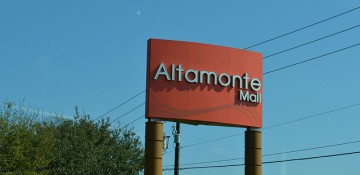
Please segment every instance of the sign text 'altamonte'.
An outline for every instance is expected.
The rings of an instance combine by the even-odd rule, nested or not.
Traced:
[[[261,93],[254,93],[256,94],[249,93],[248,89],[249,87],[253,90],[257,92],[261,89],[261,81],[257,78],[250,78],[247,72],[243,76],[235,75],[229,75],[225,73],[220,73],[218,77],[215,72],[210,71],[202,70],[201,71],[192,69],[185,70],[181,64],[177,65],[171,63],[171,71],[167,71],[165,63],[161,63],[158,68],[155,75],[154,80],[158,80],[159,76],[163,76],[169,81],[177,81],[181,82],[184,78],[186,82],[191,83],[205,83],[209,85],[211,84],[211,82],[215,85],[220,85],[224,87],[230,86],[231,88],[240,87],[238,98],[239,96],[239,100],[245,101],[249,101],[255,103],[261,103]],[[245,93],[243,90],[241,89],[245,89]]]

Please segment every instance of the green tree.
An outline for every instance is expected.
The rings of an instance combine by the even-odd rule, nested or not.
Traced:
[[[0,174],[11,175],[15,174],[34,175],[52,174],[56,175],[65,174],[69,175],[76,174],[110,174],[133,175],[138,174],[143,169],[144,155],[144,150],[139,138],[131,128],[123,127],[112,127],[108,119],[95,122],[87,115],[80,115],[77,109],[74,119],[69,119],[53,116],[49,119],[39,119],[40,112],[14,105],[14,103],[5,103],[0,109]]]
[[[57,139],[54,152],[55,154],[55,161],[50,164],[51,174],[116,174],[133,175],[138,174],[143,168],[143,148],[139,138],[132,130],[125,127],[112,128],[109,120],[103,120],[96,122],[90,119],[89,115],[79,115],[77,108],[74,120],[64,119],[56,128],[56,139]]]
[[[26,110],[20,106],[15,106],[14,103],[6,102],[0,110],[0,171],[4,174],[48,174],[49,171],[45,169],[54,158],[52,153],[55,143],[55,131],[53,125],[48,122],[41,122],[36,119],[40,112]]]

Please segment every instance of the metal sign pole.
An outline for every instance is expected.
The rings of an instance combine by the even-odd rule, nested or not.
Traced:
[[[252,128],[249,127],[245,133],[245,175],[262,175],[262,134],[260,129]]]

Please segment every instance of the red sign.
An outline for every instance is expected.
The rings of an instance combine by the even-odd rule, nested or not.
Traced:
[[[262,128],[262,55],[259,53],[227,47],[189,42],[165,40],[151,39],[148,42],[147,85],[146,102],[146,118],[155,118],[163,120],[184,122],[185,123],[219,125],[250,127]]]

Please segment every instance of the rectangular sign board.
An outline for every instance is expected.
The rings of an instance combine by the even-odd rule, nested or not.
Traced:
[[[153,118],[170,121],[176,121],[185,123],[215,125],[220,125],[246,127],[253,127],[262,128],[262,55],[259,53],[238,49],[220,46],[190,42],[166,40],[154,39],[148,39],[147,75],[146,104],[146,118]]]

